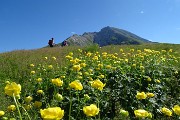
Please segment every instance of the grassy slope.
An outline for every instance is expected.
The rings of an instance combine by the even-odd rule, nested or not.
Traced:
[[[4,85],[5,87],[4,81],[8,80],[6,79],[11,79],[11,80],[21,84],[23,81],[24,83],[26,79],[29,74],[29,65],[32,63],[36,65],[40,64],[44,61],[44,57],[49,57],[47,58],[53,57],[53,56],[57,58],[59,64],[62,65],[66,64],[66,62],[64,58],[69,52],[74,52],[72,53],[76,54],[77,49],[81,47],[75,47],[69,46],[67,47],[45,48],[34,50],[26,50],[14,51],[0,54],[0,89],[1,93],[4,93]],[[145,48],[147,48],[161,51],[162,49],[165,50],[173,49],[173,52],[180,56],[178,53],[180,53],[180,45],[166,44],[147,44],[143,45],[127,45],[119,46],[121,45],[106,46],[99,49],[101,53],[102,52],[105,51],[109,53],[119,53],[119,51],[121,48],[125,50],[125,51],[129,51],[129,49],[142,50]],[[4,96],[4,94],[0,94],[0,101],[1,101],[0,109],[3,109],[4,106],[1,106],[2,105],[8,106],[6,104],[7,102]],[[94,51],[95,49],[94,45],[92,48],[92,46],[90,47],[81,48],[84,50],[87,50]],[[49,62],[51,62],[49,58]]]

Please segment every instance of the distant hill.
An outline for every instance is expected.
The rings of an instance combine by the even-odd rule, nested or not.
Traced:
[[[121,45],[138,44],[149,43],[152,41],[147,40],[136,35],[132,33],[125,30],[112,27],[108,27],[110,26],[102,28],[99,32],[85,32],[83,35],[79,35],[75,34],[72,36],[66,39],[66,40],[69,45],[86,46],[94,44],[98,44],[99,46],[114,45]],[[61,44],[60,42],[59,45]]]

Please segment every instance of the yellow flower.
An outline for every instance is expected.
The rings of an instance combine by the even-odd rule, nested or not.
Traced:
[[[148,98],[153,97],[154,97],[154,94],[152,93],[146,93],[147,97],[150,97]]]
[[[34,64],[30,64],[30,67],[34,67]]]
[[[137,92],[136,98],[139,99],[146,99],[147,95],[143,92],[139,93],[141,92]]]
[[[42,82],[42,78],[37,78],[36,81],[38,82]]]
[[[123,49],[120,49],[120,52],[123,52]]]
[[[113,67],[110,65],[106,65],[107,70],[108,69],[111,69]]]
[[[15,95],[16,99],[20,99],[20,95],[16,95],[16,97]]]
[[[101,68],[103,67],[103,64],[98,64],[98,67]]]
[[[16,110],[16,106],[14,105],[10,105],[9,107],[8,105],[8,109],[7,107],[8,111],[12,112],[10,111],[15,111]]]
[[[120,114],[127,117],[128,115],[129,117],[129,112],[125,110],[121,109],[120,112]]]
[[[141,53],[141,50],[137,50],[138,53]]]
[[[80,49],[77,50],[81,53],[83,51]]]
[[[134,113],[137,118],[144,118],[149,116],[149,115],[148,111],[147,111],[143,109],[137,109],[139,110],[135,110]]]
[[[6,84],[10,84],[10,82],[8,81],[5,82]]]
[[[132,64],[133,67],[136,67],[136,64]]]
[[[107,52],[103,52],[102,55],[107,55]]]
[[[118,56],[118,53],[114,53],[115,56]]]
[[[80,71],[81,67],[80,65],[74,65],[73,68],[74,71]]]
[[[169,52],[172,52],[173,50],[174,49],[169,49]]]
[[[160,80],[156,80],[157,83],[161,83],[161,81]]]
[[[130,52],[134,52],[134,49],[130,49]]]
[[[35,71],[31,71],[31,74],[35,74]]]
[[[69,52],[69,55],[72,56],[73,56],[73,52]]]
[[[100,90],[103,90],[103,87],[106,85],[104,84],[98,79],[96,80],[94,80],[91,85],[92,87]]]
[[[91,77],[88,78],[90,79],[88,80],[93,81],[93,78]]]
[[[144,70],[144,66],[140,66],[140,69],[143,70]]]
[[[87,72],[82,73],[86,76],[89,76],[89,73]]]
[[[124,59],[125,62],[128,62],[128,59]]]
[[[53,65],[48,65],[48,68],[51,69],[53,68]]]
[[[65,76],[61,76],[61,78],[65,78]]]
[[[4,111],[0,111],[0,117],[4,115],[6,113]]]
[[[161,50],[161,52],[165,53],[167,51],[165,50]]]
[[[13,96],[13,94],[16,96],[20,94],[21,92],[21,85],[19,84],[17,84],[14,82],[11,83],[6,85],[5,89],[4,89],[6,94],[10,96]]]
[[[88,69],[88,72],[91,73],[93,72],[93,69]]]
[[[89,105],[91,106],[87,106],[83,107],[83,111],[85,115],[86,113],[86,116],[94,116],[98,115],[99,111],[99,107],[98,109],[97,106],[94,104]]]
[[[24,107],[26,110],[29,110],[33,107],[29,104],[25,104]]]
[[[64,114],[64,110],[63,110],[59,107],[51,107],[53,108],[41,109],[40,112],[41,116],[43,119],[44,120],[59,120],[63,118]]]
[[[173,73],[178,74],[178,71],[177,70]]]
[[[82,75],[82,72],[78,72],[78,75]]]
[[[47,60],[49,58],[47,57],[43,57]]]
[[[147,77],[147,81],[149,81],[150,83],[151,79],[150,77],[149,77]]]
[[[62,86],[63,82],[60,78],[55,78],[57,79],[52,79],[51,82],[57,86],[59,87]]]
[[[86,63],[81,63],[80,66],[82,67],[86,67]]]
[[[74,59],[73,58],[72,56],[68,55],[64,57],[70,60]]]
[[[80,81],[76,80],[72,82],[69,84],[70,87],[75,89],[76,90],[82,90],[83,88],[82,83],[81,85]]]
[[[98,60],[98,56],[94,56],[92,59],[95,61],[96,60],[97,61]]]
[[[172,116],[172,111],[167,108],[163,107],[161,110],[162,113],[168,116]]]
[[[150,114],[146,117],[151,118],[152,118],[152,113],[149,113]]]
[[[53,60],[56,60],[56,57],[52,57]]]
[[[39,108],[42,106],[42,102],[38,101],[35,101],[34,103],[34,107]]]
[[[29,96],[25,98],[25,102],[28,103],[29,103],[34,99],[30,96]]]
[[[77,79],[81,79],[80,80],[84,78],[81,76],[77,76]]]
[[[2,120],[8,120],[8,117],[2,117]],[[10,118],[9,120],[15,120],[15,117],[14,119]]]
[[[105,76],[101,74],[101,75],[98,76],[98,78],[104,78]]]
[[[93,54],[89,52],[85,55],[89,57]]]
[[[179,105],[175,105],[173,108],[173,111],[176,113],[174,114],[180,115],[180,106]]]
[[[39,90],[38,89],[37,94],[43,94],[44,93],[43,90]]]

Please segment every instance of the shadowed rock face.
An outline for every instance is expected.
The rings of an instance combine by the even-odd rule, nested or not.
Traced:
[[[102,29],[101,30],[101,31],[96,34],[94,38],[94,43],[96,43],[100,45],[100,46],[104,46],[112,44],[116,45],[125,44],[140,44],[148,42],[151,42],[138,36],[134,34],[124,30],[116,28],[110,27],[106,27]]]
[[[103,28],[98,32],[86,32],[82,35],[79,35],[75,34],[72,36],[66,39],[69,45],[73,45],[84,46],[91,45],[95,43],[99,45],[99,46],[114,45],[131,44],[136,44],[149,43],[152,41],[147,40],[136,35],[125,30],[120,29],[108,26]]]

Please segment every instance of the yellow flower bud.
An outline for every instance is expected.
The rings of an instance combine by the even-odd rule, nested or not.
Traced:
[[[147,97],[150,97],[148,98],[153,97],[154,97],[154,94],[152,93],[146,93]]]
[[[14,105],[10,105],[9,107],[8,105],[8,109],[7,107],[8,111],[12,112],[10,111],[15,111],[16,110],[16,106]]]
[[[34,103],[34,107],[39,108],[42,106],[42,102],[38,101],[35,101]]]
[[[42,82],[42,78],[37,78],[36,81],[38,82]]]
[[[35,71],[31,71],[31,74],[35,74]]]
[[[129,112],[125,110],[121,109],[120,112],[120,114],[126,117],[129,116]]]
[[[30,96],[29,96],[25,98],[25,102],[28,103],[29,103],[34,99]]]
[[[56,60],[56,57],[52,57],[53,60]]]
[[[30,64],[30,67],[34,67],[34,64]]]
[[[62,101],[63,100],[63,96],[61,94],[57,93],[55,97],[57,99],[55,100]]]
[[[39,90],[38,89],[37,94],[43,94],[44,93],[43,90]]]

